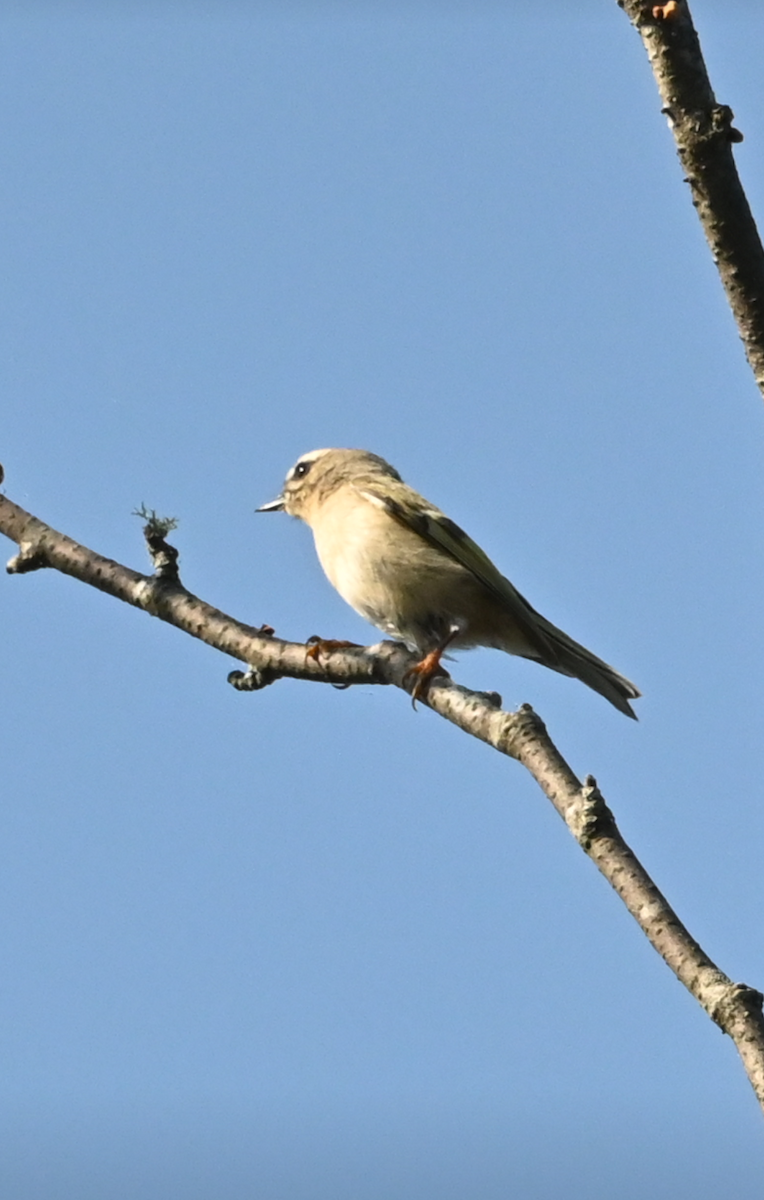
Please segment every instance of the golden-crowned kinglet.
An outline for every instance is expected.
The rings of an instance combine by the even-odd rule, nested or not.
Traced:
[[[560,673],[580,679],[629,717],[636,717],[628,701],[641,695],[634,684],[537,613],[483,552],[452,520],[403,482],[397,471],[381,457],[363,450],[323,449],[304,454],[288,474],[281,495],[256,511],[284,511],[305,521],[312,529],[320,562],[331,583],[350,605],[376,627],[425,656],[413,672],[421,677],[413,694],[422,695],[446,648],[492,647],[539,662]]]

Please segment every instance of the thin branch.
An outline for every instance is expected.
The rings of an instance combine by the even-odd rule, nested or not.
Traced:
[[[500,696],[468,690],[447,677],[433,681],[424,704],[454,725],[523,765],[538,783],[581,846],[610,883],[661,957],[714,1021],[733,1038],[759,1102],[764,1109],[764,1019],[761,993],[746,985],[733,983],[710,959],[690,935],[623,838],[591,775],[582,784],[553,744],[542,721],[527,704],[514,713],[502,710]],[[55,568],[169,623],[248,665],[246,671],[232,671],[228,681],[241,690],[259,690],[284,676],[345,686],[359,683],[395,686],[407,691],[407,673],[417,658],[399,644],[384,642],[376,646],[330,649],[317,658],[307,645],[276,639],[270,626],[251,627],[233,619],[185,590],[177,573],[177,552],[164,541],[171,525],[151,515],[144,531],[156,573],[149,577],[99,555],[48,526],[7,499],[0,496],[0,531],[19,545],[19,551],[6,568],[14,575],[45,568]]]
[[[742,134],[732,126],[733,111],[715,99],[687,1],[673,0],[659,5],[643,0],[618,0],[642,38],[645,45],[687,182],[743,342],[746,355],[760,390],[764,395],[764,249],[734,162],[733,145],[743,140]]]

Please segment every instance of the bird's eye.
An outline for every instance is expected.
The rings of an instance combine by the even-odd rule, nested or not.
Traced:
[[[312,466],[312,462],[300,462],[295,467],[293,473],[294,478],[300,479],[305,477]]]

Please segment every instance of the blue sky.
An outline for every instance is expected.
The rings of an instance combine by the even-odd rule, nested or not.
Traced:
[[[538,709],[575,771],[595,773],[627,838],[707,952],[731,977],[764,987],[761,782],[763,409],[687,194],[641,44],[614,1],[577,4],[5,5],[0,16],[2,458],[9,497],[100,552],[147,570],[136,506],[178,516],[182,574],[188,588],[249,623],[270,622],[283,637],[377,638],[324,581],[306,529],[284,517],[254,515],[301,452],[323,445],[363,446],[380,453],[470,532],[538,609],[640,684],[639,725],[577,683],[494,652],[461,655],[454,676]],[[258,695],[237,695],[224,682],[232,663],[144,615],[51,572],[3,582],[4,772],[0,885],[0,1107],[7,1140],[0,1167],[3,1194],[14,1200],[183,1199],[338,1200],[677,1196],[759,1198],[763,1159],[760,1116],[734,1050],[668,972],[524,771],[384,689],[337,690],[283,682]],[[692,4],[717,93],[747,138],[735,154],[755,212],[764,214],[764,19],[755,5]]]

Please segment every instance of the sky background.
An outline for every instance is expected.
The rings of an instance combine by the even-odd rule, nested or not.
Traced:
[[[637,725],[575,681],[490,651],[460,656],[454,677],[537,709],[576,772],[594,772],[628,840],[708,954],[733,978],[764,987],[764,807],[761,797],[763,410],[677,163],[643,48],[615,0],[547,3],[218,3],[3,4],[0,10],[0,450],[7,496],[74,538],[141,571],[148,568],[136,506],[175,516],[185,586],[235,616],[294,640],[316,635],[378,640],[323,580],[307,529],[283,516],[254,516],[302,451],[336,444],[374,449],[470,532],[538,609],[641,686]],[[524,771],[391,690],[280,683],[256,695],[238,695],[224,681],[234,663],[169,627],[54,572],[0,579],[3,797],[0,820],[0,1192],[9,1200],[507,1200],[761,1197],[762,1119],[734,1049],[675,980]],[[764,13],[756,3],[692,3],[715,88],[746,138],[735,154],[754,210],[764,215]]]

